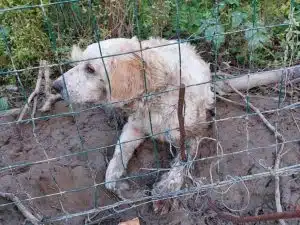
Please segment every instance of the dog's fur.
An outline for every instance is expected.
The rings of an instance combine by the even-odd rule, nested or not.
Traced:
[[[62,89],[62,95],[71,102],[83,103],[88,102],[101,103],[118,102],[117,106],[126,107],[131,113],[124,127],[113,157],[106,171],[106,188],[115,191],[129,187],[125,182],[115,182],[125,174],[127,165],[135,150],[141,144],[143,136],[154,134],[156,138],[164,141],[171,140],[176,146],[180,139],[177,109],[180,80],[179,48],[175,41],[168,41],[163,39],[153,38],[140,42],[144,51],[122,55],[115,55],[121,53],[139,50],[140,44],[136,37],[130,39],[120,38],[106,40],[90,45],[82,52],[78,47],[73,47],[72,60],[87,60],[78,63],[75,67],[68,71],[53,83],[64,80],[66,89]],[[213,94],[210,87],[211,76],[209,66],[203,61],[190,44],[182,43],[180,47],[181,61],[181,80],[186,86],[184,114],[186,135],[189,139],[191,152],[197,148],[195,138],[201,136],[205,125],[207,110],[211,108],[213,103]],[[99,45],[103,56],[112,55],[116,56],[93,59],[100,56]],[[146,94],[161,92],[161,94],[144,97]],[[150,48],[158,45],[168,45],[158,48]]]

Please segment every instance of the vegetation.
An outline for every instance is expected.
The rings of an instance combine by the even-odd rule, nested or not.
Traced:
[[[210,54],[206,54],[207,60],[218,63],[227,62],[232,66],[243,68],[261,68],[282,66],[288,53],[286,49],[293,51],[293,63],[300,59],[299,48],[299,25],[296,21],[300,21],[300,0],[222,0],[216,5],[214,1],[198,0],[120,0],[116,1],[110,0],[81,1],[66,2],[58,4],[60,0],[43,0],[44,7],[30,7],[41,4],[41,0],[1,0],[0,8],[5,9],[23,5],[23,9],[6,11],[0,14],[0,66],[2,71],[25,68],[38,65],[39,59],[46,59],[54,63],[67,59],[70,46],[77,42],[83,46],[98,40],[114,37],[129,37],[136,34],[141,38],[146,38],[150,36],[161,36],[167,38],[177,38],[177,31],[182,39],[188,39]],[[37,76],[30,71],[21,74],[23,84],[30,86]],[[14,83],[15,79],[10,77],[0,78],[0,84]],[[283,25],[290,23],[294,21],[291,26]]]

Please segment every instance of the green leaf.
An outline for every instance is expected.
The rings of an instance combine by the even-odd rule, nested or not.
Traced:
[[[238,11],[236,11],[232,13],[232,28],[236,28],[241,25],[241,24],[247,17],[247,13],[245,13]]]
[[[248,41],[248,46],[253,49],[259,48],[260,47],[269,40],[269,37],[262,33],[259,32],[249,40]]]
[[[226,7],[226,2],[223,1],[219,3],[218,6],[218,10],[221,11]]]
[[[213,43],[217,49],[224,43],[225,39],[224,31],[224,27],[221,25],[212,25],[214,26],[209,26],[205,31],[205,36],[206,40],[213,42]]]
[[[6,97],[1,97],[0,100],[0,111],[3,111],[8,110],[9,106],[8,102]]]
[[[215,24],[215,20],[210,18],[208,19],[201,20],[201,25],[198,30],[199,33],[203,33],[207,28],[208,27]]]
[[[240,2],[238,1],[240,0],[226,0],[226,3],[230,5],[234,5],[238,6]]]
[[[252,23],[247,23],[246,27],[247,25],[248,30],[245,31],[245,38],[248,42],[248,47],[253,49],[253,50],[261,47],[267,42],[268,42],[270,38],[265,28],[260,28],[258,29],[251,24]],[[261,23],[258,23],[259,26],[261,26]]]

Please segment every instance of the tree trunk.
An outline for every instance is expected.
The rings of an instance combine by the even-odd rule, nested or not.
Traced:
[[[282,68],[275,70],[248,74],[244,74],[240,76],[237,77],[224,80],[220,80],[216,81],[216,91],[221,95],[225,95],[234,91],[232,89],[228,84],[227,86],[226,82],[228,83],[236,89],[242,91],[242,90],[246,90],[251,88],[274,83],[281,81],[282,79],[293,83],[300,82],[300,65],[299,65],[291,67],[283,68]],[[248,78],[249,75],[249,80]]]

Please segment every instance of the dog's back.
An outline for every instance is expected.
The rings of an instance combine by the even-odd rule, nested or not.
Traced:
[[[161,139],[166,140],[166,130],[171,139],[178,139],[178,132],[173,130],[179,127],[178,122],[177,107],[179,94],[178,90],[180,83],[180,63],[181,65],[181,82],[186,86],[185,95],[185,127],[188,135],[193,136],[199,135],[203,129],[203,124],[206,120],[206,110],[211,108],[213,101],[213,94],[210,88],[211,75],[208,64],[203,61],[190,44],[186,43],[180,44],[180,51],[176,41],[170,41],[163,39],[152,38],[142,42],[142,48],[146,49],[143,54],[143,59],[147,65],[156,67],[158,76],[165,76],[165,85],[164,89],[159,90],[159,95],[155,94],[148,99],[147,108],[143,103],[139,109],[140,119],[144,121],[143,125],[149,133],[151,130],[155,133],[165,133],[157,136]],[[151,125],[150,127],[149,109],[151,113]],[[181,55],[181,64],[179,59]]]

